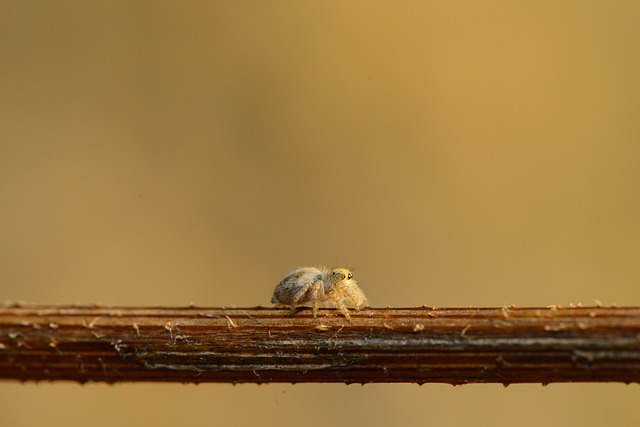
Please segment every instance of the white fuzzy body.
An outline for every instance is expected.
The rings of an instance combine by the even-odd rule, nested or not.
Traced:
[[[277,285],[272,299],[272,303],[291,307],[291,313],[295,312],[296,307],[303,306],[311,306],[313,310],[313,316],[317,317],[318,308],[337,306],[346,318],[350,320],[348,308],[360,309],[368,304],[367,298],[354,279],[352,273],[345,268],[328,269],[324,267],[301,267],[287,274]]]

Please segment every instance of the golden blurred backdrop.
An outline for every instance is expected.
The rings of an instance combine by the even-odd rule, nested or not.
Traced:
[[[275,283],[294,266],[313,264],[350,266],[374,306],[531,306],[569,303],[640,305],[640,2],[568,0],[351,1],[49,1],[0,0],[0,299],[55,303],[100,303],[111,305],[267,306]],[[451,387],[444,385],[251,385],[89,384],[4,382],[0,384],[0,418],[5,426],[222,425],[340,424],[357,425],[489,425],[494,426],[639,425],[638,385],[580,384]]]

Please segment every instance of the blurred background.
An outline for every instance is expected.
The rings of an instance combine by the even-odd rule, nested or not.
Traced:
[[[372,306],[536,306],[554,304],[640,305],[640,2],[630,1],[281,1],[0,1],[0,300],[118,305],[268,306],[275,283],[288,271],[302,264],[352,267]],[[133,425],[279,425],[290,421],[307,425],[506,425],[639,425],[638,386],[613,384],[500,385],[292,385],[41,384],[0,382],[0,415],[6,426]]]

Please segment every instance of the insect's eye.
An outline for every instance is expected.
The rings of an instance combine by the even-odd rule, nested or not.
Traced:
[[[347,278],[348,280],[349,278],[349,280],[353,278],[353,274],[352,273],[348,273]]]

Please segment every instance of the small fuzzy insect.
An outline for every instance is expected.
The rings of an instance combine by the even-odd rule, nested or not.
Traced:
[[[330,270],[324,267],[319,268],[313,267],[301,267],[287,274],[277,285],[271,303],[282,306],[290,306],[292,315],[298,306],[311,306],[313,311],[313,318],[317,317],[318,308],[333,305],[337,306],[346,319],[350,321],[349,307],[359,310],[368,304],[367,298],[354,279],[352,274],[349,270],[342,268],[337,268]]]

